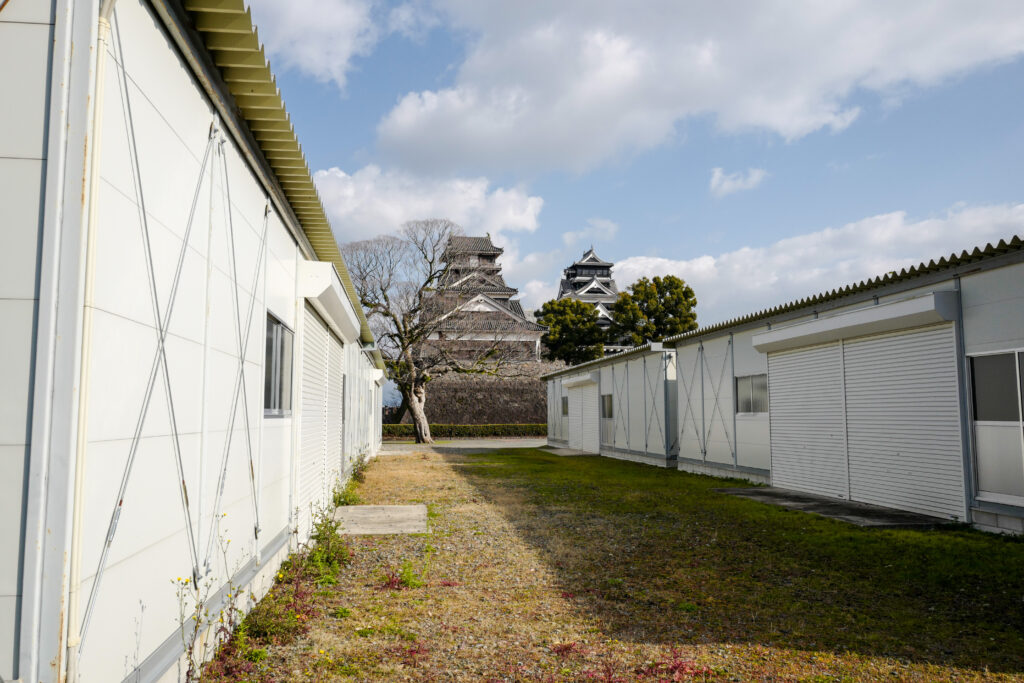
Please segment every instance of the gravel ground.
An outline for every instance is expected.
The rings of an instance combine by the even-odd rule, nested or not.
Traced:
[[[671,573],[659,560],[659,550],[633,538],[621,519],[604,513],[581,514],[577,505],[537,502],[519,482],[480,475],[511,455],[480,456],[409,451],[379,456],[370,466],[358,493],[367,504],[427,503],[430,529],[426,535],[352,537],[353,562],[343,571],[338,585],[316,592],[320,614],[308,634],[293,645],[271,647],[261,680],[290,681],[690,681],[802,680],[819,682],[857,680],[1022,680],[1010,674],[990,675],[983,669],[932,664],[927,661],[827,648],[785,646],[767,638],[743,637],[744,614],[729,616],[742,632],[727,640],[702,625],[701,614],[714,595],[696,605],[656,591],[644,578],[645,572]],[[617,560],[627,552],[627,565]]]

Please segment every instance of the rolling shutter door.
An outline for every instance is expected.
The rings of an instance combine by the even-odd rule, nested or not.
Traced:
[[[774,486],[846,499],[849,494],[846,457],[841,346],[837,343],[807,349],[769,354],[769,403],[771,438],[771,477]]]
[[[965,514],[955,339],[952,324],[926,330],[845,342],[846,400],[851,498],[858,501],[962,520]]]
[[[298,471],[298,505],[300,538],[304,541],[310,531],[311,511],[321,504],[324,492],[327,401],[327,370],[329,333],[326,326],[308,303],[305,308],[303,331],[302,398],[300,461]]]
[[[569,409],[568,421],[569,447],[573,449],[582,450],[583,446],[582,401],[582,389],[571,389],[568,391]]]
[[[581,388],[578,392],[581,397],[581,418],[580,423],[582,427],[580,450],[590,453],[598,453],[600,449],[599,442],[599,422],[598,418],[599,388],[596,384]]]
[[[340,479],[343,468],[343,389],[344,385],[343,372],[343,343],[333,334],[329,334],[328,342],[327,395],[326,430],[326,464],[327,468],[325,486],[327,495],[331,495],[331,489]]]

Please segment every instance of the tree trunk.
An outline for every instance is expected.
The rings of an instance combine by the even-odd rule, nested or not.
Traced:
[[[429,423],[424,410],[426,395],[425,385],[421,384],[417,384],[413,389],[410,394],[408,402],[408,407],[411,414],[415,432],[415,439],[416,443],[430,444],[434,443],[430,433]]]

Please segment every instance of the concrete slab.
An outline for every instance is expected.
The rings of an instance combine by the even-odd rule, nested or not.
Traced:
[[[933,528],[956,523],[949,520],[862,503],[840,500],[810,494],[771,487],[758,487],[756,488],[732,488],[714,489],[718,492],[817,515],[850,523],[858,526],[877,528]]]
[[[351,535],[400,534],[427,533],[427,507],[423,503],[413,505],[358,505],[337,507],[333,518],[341,523],[341,533]]]

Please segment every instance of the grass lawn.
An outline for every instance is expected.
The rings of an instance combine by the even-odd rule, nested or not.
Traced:
[[[716,493],[711,489],[742,484],[595,457],[560,457],[536,449],[508,449],[474,456],[427,454],[383,456],[371,464],[358,493],[366,503],[428,502],[432,529],[427,535],[353,538],[352,559],[335,585],[310,591],[308,629],[298,640],[275,645],[272,638],[246,677],[214,677],[208,680],[664,681],[687,680],[785,680],[827,681],[1024,679],[1024,542],[963,529],[932,531],[871,530]]]

